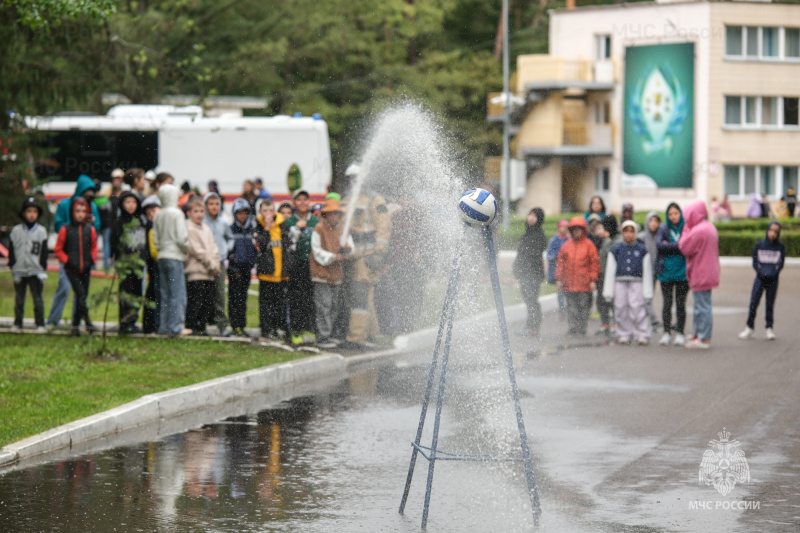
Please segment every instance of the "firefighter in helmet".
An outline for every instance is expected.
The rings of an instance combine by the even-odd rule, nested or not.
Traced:
[[[342,210],[348,214],[351,201],[355,203],[354,210],[349,230],[354,242],[354,249],[345,266],[345,271],[350,309],[349,329],[346,340],[349,345],[355,348],[363,348],[369,340],[378,336],[379,332],[374,303],[374,292],[384,266],[388,250],[391,220],[384,197],[369,188],[363,181],[357,198],[353,198],[354,188],[361,169],[358,164],[351,164],[345,171],[347,194],[342,203]]]

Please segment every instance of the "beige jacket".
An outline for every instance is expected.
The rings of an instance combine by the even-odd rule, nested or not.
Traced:
[[[203,224],[196,224],[190,220],[185,221],[189,244],[184,269],[187,281],[208,281],[213,280],[216,274],[220,269],[220,264],[217,246],[210,228]]]

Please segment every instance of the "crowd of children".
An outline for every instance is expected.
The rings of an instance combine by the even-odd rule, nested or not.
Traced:
[[[719,286],[720,274],[718,235],[703,201],[695,201],[682,210],[676,202],[668,205],[663,223],[657,212],[647,213],[642,230],[633,219],[633,205],[624,203],[619,226],[615,215],[608,214],[601,198],[593,197],[585,216],[559,221],[557,234],[546,244],[541,228],[545,215],[538,207],[530,211],[514,265],[514,273],[519,282],[528,313],[525,329],[521,333],[527,336],[539,336],[541,308],[532,295],[538,296],[538,285],[544,274],[542,254],[547,258],[547,281],[557,285],[559,311],[566,316],[569,336],[586,336],[593,295],[597,294],[596,305],[601,321],[599,333],[620,344],[648,345],[653,334],[664,328],[659,344],[699,349],[709,349],[713,328],[711,291]],[[753,267],[756,271],[746,328],[739,336],[742,340],[752,338],[756,313],[762,294],[766,291],[766,339],[774,340],[773,313],[779,274],[784,264],[785,248],[779,239],[780,223],[771,222],[765,239],[757,243],[753,251]],[[693,295],[694,308],[693,333],[688,341],[685,336],[686,300],[690,289]],[[657,280],[660,284],[663,304],[660,323],[652,302]]]
[[[113,219],[107,229],[109,252],[119,276],[119,333],[159,333],[166,336],[207,335],[207,325],[215,325],[222,336],[246,336],[247,306],[253,270],[258,284],[260,336],[265,340],[298,344],[312,340],[321,348],[336,347],[336,321],[350,310],[342,308],[346,260],[355,248],[352,237],[342,246],[342,208],[338,194],[331,193],[315,217],[311,210],[309,194],[301,189],[294,192],[293,203],[277,204],[261,193],[234,200],[232,225],[222,217],[222,199],[217,192],[183,198],[168,172],[153,177],[155,193],[143,197],[145,174],[133,168],[121,176],[129,189],[124,191],[114,175]],[[557,284],[559,311],[566,316],[569,336],[586,336],[593,298],[602,323],[599,333],[624,344],[649,345],[652,334],[663,328],[660,344],[708,349],[713,329],[711,291],[719,285],[720,272],[717,234],[703,201],[692,202],[682,211],[677,203],[668,204],[663,222],[657,212],[648,213],[642,231],[633,220],[633,205],[624,204],[619,224],[598,196],[593,198],[586,215],[558,222],[558,233],[548,241],[542,229],[545,215],[539,207],[530,210],[513,269],[528,309],[524,335],[538,336],[542,321],[539,292],[542,281]],[[74,297],[71,332],[78,336],[82,320],[88,333],[94,331],[87,302],[92,269],[98,260],[98,212],[94,204],[95,185],[89,177],[80,176],[73,196],[59,203],[55,220],[56,239],[55,254],[60,263],[59,283],[46,324],[41,290],[47,277],[47,230],[37,222],[43,210],[32,197],[25,200],[20,213],[22,222],[11,231],[9,265],[13,273],[16,292],[14,329],[21,329],[26,291],[32,291],[36,329],[42,331],[59,321],[71,287]],[[774,339],[773,309],[786,250],[780,240],[780,224],[771,222],[765,238],[753,249],[753,267],[756,271],[746,328],[738,337],[752,339],[757,306],[766,291],[766,339]],[[693,336],[685,339],[686,299],[691,289],[694,303]],[[656,281],[660,283],[663,305],[660,323],[652,302]],[[135,325],[143,307],[142,328]]]

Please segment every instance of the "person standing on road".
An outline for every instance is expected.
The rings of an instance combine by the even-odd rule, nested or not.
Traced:
[[[189,246],[184,214],[177,206],[179,188],[166,184],[159,188],[158,195],[162,208],[155,217],[153,224],[153,242],[158,254],[160,302],[159,333],[171,336],[188,335],[192,331],[184,328],[187,298],[184,264]]]
[[[634,339],[638,345],[648,345],[651,334],[645,304],[653,299],[653,287],[652,264],[646,246],[637,240],[638,225],[629,218],[621,224],[623,241],[613,246],[608,255],[602,297],[608,302],[614,302],[618,341],[621,344],[630,344]]]
[[[679,249],[686,259],[686,270],[689,286],[693,293],[694,307],[693,327],[695,336],[685,347],[695,349],[709,349],[713,324],[711,290],[719,286],[720,272],[718,237],[717,230],[709,220],[705,201],[699,200],[688,205],[685,210],[686,218],[685,229],[679,240]]]
[[[683,346],[685,342],[684,330],[686,315],[686,299],[689,290],[689,286],[686,276],[686,260],[679,248],[679,242],[685,224],[680,207],[675,203],[669,203],[666,212],[666,222],[661,225],[656,236],[656,245],[658,256],[656,260],[655,270],[661,286],[663,304],[662,309],[662,317],[664,332],[659,344],[665,346],[671,343],[676,346]],[[676,321],[673,326],[672,317],[673,294],[676,308]]]
[[[217,327],[221,336],[229,337],[231,333],[227,331],[228,321],[225,311],[227,298],[226,293],[226,287],[227,269],[225,265],[225,260],[232,249],[234,241],[229,224],[225,221],[221,212],[222,206],[221,196],[214,192],[209,192],[203,198],[206,210],[203,223],[210,228],[217,246],[220,263],[220,270],[214,279],[214,312],[212,321]]]
[[[594,245],[586,236],[587,225],[584,217],[573,217],[570,222],[569,228],[572,239],[564,243],[559,253],[557,261],[556,277],[559,290],[563,289],[566,293],[567,304],[568,334],[572,336],[585,336],[588,325],[588,318],[592,294],[596,289],[600,269],[598,253]]]
[[[645,225],[642,231],[640,231],[638,238],[645,246],[651,261],[653,280],[653,285],[655,289],[655,268],[658,254],[656,237],[661,224],[661,220],[658,214],[654,211],[650,211],[646,216],[645,221]],[[647,312],[653,331],[656,332],[661,326],[651,300],[646,304]]]
[[[547,249],[548,273],[548,283],[553,284],[557,283],[555,276],[558,254],[563,244],[570,239],[569,230],[569,222],[563,219],[558,222],[557,230],[557,234],[550,239]],[[566,307],[565,296],[563,290],[558,290],[557,295],[559,311],[563,315],[566,311]]]
[[[527,217],[525,234],[521,237],[516,257],[513,264],[513,272],[520,285],[521,292],[527,308],[527,316],[525,328],[522,334],[528,336],[535,337],[539,335],[542,319],[541,305],[539,303],[539,292],[545,276],[543,254],[547,247],[547,240],[542,227],[544,220],[544,211],[539,207],[531,209]]]
[[[767,340],[775,340],[775,335],[773,329],[773,312],[778,286],[778,277],[784,265],[786,251],[783,243],[779,241],[781,225],[778,221],[771,221],[768,227],[766,238],[758,242],[753,249],[752,258],[753,267],[757,273],[752,288],[746,329],[739,334],[739,338],[745,340],[753,337],[756,313],[763,293],[766,290],[766,330],[765,335]]]
[[[25,296],[29,285],[34,305],[34,314],[37,331],[44,332],[44,306],[42,297],[43,285],[47,279],[47,231],[38,221],[44,211],[34,197],[28,197],[23,203],[20,216],[23,222],[13,227],[9,237],[9,246],[8,265],[12,272],[15,289],[15,302],[14,311],[15,315],[12,331],[21,331],[23,326]]]

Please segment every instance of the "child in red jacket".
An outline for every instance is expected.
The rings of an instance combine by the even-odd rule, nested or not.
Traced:
[[[97,239],[95,229],[87,220],[89,209],[88,202],[77,196],[71,206],[70,223],[65,225],[60,229],[55,247],[55,255],[64,266],[65,272],[75,294],[76,306],[72,314],[72,335],[78,336],[81,319],[85,322],[87,332],[93,333],[95,329],[89,317],[87,303],[91,269],[97,259]]]
[[[558,254],[557,260],[556,277],[558,289],[565,291],[567,303],[568,334],[574,336],[585,336],[587,331],[589,310],[591,305],[592,295],[596,288],[600,270],[599,258],[597,249],[587,237],[587,226],[584,217],[573,217],[569,224],[571,239],[563,244]]]

